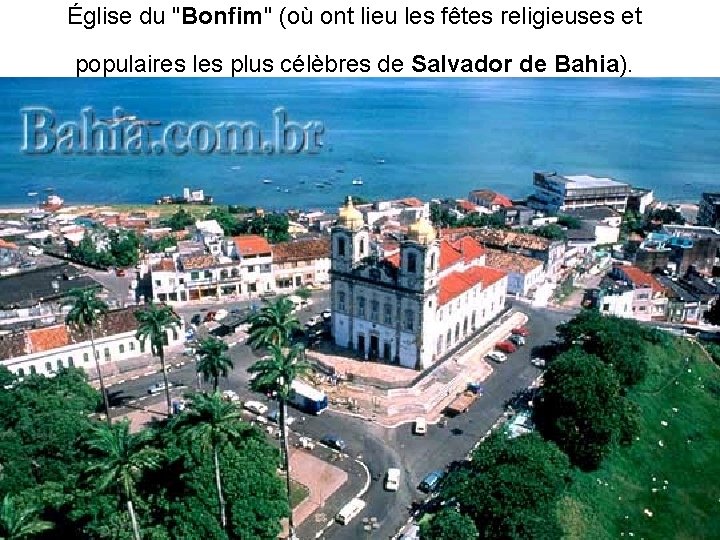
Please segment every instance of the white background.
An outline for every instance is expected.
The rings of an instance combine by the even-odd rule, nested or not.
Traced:
[[[70,2],[54,0],[3,1],[0,28],[1,43],[0,76],[76,76],[77,58],[94,59],[160,58],[185,59],[186,71],[116,74],[112,76],[230,76],[232,58],[273,59],[274,71],[245,74],[252,76],[329,76],[326,72],[307,71],[285,73],[279,69],[281,59],[318,54],[335,58],[370,59],[370,73],[333,73],[342,76],[378,76],[377,61],[387,55],[404,60],[405,69],[394,76],[555,76],[555,54],[581,58],[587,56],[613,58],[625,57],[630,72],[625,76],[720,76],[717,30],[720,4],[709,0],[666,1],[548,0],[536,4],[514,0],[469,1],[445,4],[440,1],[380,2],[257,0],[249,3],[209,0],[166,1],[152,0],[130,0],[77,4],[84,11],[102,8],[131,11],[134,20],[128,25],[98,26],[91,30],[68,23]],[[534,9],[614,11],[616,15],[615,25],[551,26],[538,30],[526,25],[501,25],[501,10],[519,10],[526,6]],[[411,70],[412,56],[421,54],[427,57],[476,58],[484,56],[513,59],[509,72],[474,74],[452,73],[417,73]],[[183,25],[180,16],[171,14],[172,6],[193,6],[200,10],[226,10],[233,5],[250,10],[271,7],[272,15],[263,15],[262,25]],[[443,6],[492,11],[494,21],[489,25],[441,25],[440,12]],[[380,10],[397,10],[397,25],[360,25],[359,13],[362,6]],[[279,24],[282,7],[299,10],[306,6],[313,14],[313,24],[291,26],[284,31]],[[352,6],[355,11],[355,25],[324,25],[319,21],[322,10],[341,10]],[[418,11],[433,10],[436,16],[434,25],[407,26],[403,21],[406,6]],[[518,62],[530,54],[548,60],[548,70],[543,73],[521,73]],[[217,74],[193,72],[193,56],[222,60],[223,70]],[[141,25],[138,14],[148,7],[165,11],[165,25]],[[642,25],[625,25],[619,20],[622,11],[642,9]],[[618,76],[612,73],[562,73],[566,76]]]

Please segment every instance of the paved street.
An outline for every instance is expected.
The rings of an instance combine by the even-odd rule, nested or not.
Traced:
[[[347,526],[330,525],[323,537],[335,539],[354,539],[367,537],[368,533],[363,528],[363,517],[375,517],[379,526],[369,535],[373,538],[388,538],[395,534],[409,516],[409,508],[413,501],[419,501],[426,497],[415,488],[427,472],[444,468],[453,461],[463,459],[503,412],[506,400],[516,392],[528,386],[540,372],[529,363],[533,348],[547,343],[555,337],[555,325],[570,317],[565,311],[532,308],[518,305],[518,309],[528,314],[530,335],[527,345],[508,357],[504,364],[494,365],[495,371],[484,384],[484,393],[467,413],[449,419],[445,427],[430,425],[426,436],[413,436],[409,424],[390,430],[366,421],[329,410],[317,417],[305,416],[291,409],[291,415],[297,418],[291,429],[318,440],[328,433],[346,440],[349,455],[365,463],[372,477],[368,493],[363,498],[368,503],[363,512]],[[247,368],[258,358],[246,345],[240,343],[229,350],[236,366],[227,381],[221,381],[221,389],[233,389],[244,399],[267,399],[249,391]],[[163,405],[163,395],[148,396],[147,387],[161,378],[156,375],[128,381],[110,388],[113,403],[118,405],[136,400],[133,406]],[[172,384],[185,386],[172,392],[177,396],[198,385],[193,362],[170,372]],[[359,483],[355,482],[351,489],[342,490],[341,496],[331,497],[322,513],[328,521],[353,496]],[[400,490],[395,493],[384,492],[383,477],[388,467],[399,467],[403,473]],[[321,296],[316,301],[310,313],[301,313],[303,319],[322,310],[326,305]],[[317,530],[318,526],[308,524],[299,531]],[[192,313],[200,311],[193,307]]]

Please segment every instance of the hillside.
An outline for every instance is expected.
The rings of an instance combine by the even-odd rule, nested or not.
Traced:
[[[559,518],[568,539],[608,539],[627,538],[695,540],[720,538],[720,423],[720,369],[708,359],[699,346],[679,338],[669,338],[666,344],[652,346],[653,351],[650,371],[645,381],[629,391],[629,397],[641,407],[640,433],[631,446],[615,448],[597,471],[590,473],[575,472],[573,484],[558,505]]]

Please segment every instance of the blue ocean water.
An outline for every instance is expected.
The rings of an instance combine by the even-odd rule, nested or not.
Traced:
[[[531,193],[533,170],[555,170],[561,173],[609,176],[655,190],[657,196],[668,200],[698,201],[701,191],[720,190],[720,79],[248,79],[0,79],[0,205],[29,204],[27,193],[51,187],[69,202],[151,202],[161,194],[179,194],[184,186],[202,187],[219,202],[264,206],[268,208],[335,207],[348,193],[370,198],[415,195],[423,198],[466,195],[470,189],[488,187],[517,198]],[[130,115],[162,121],[255,121],[270,128],[273,108],[284,106],[294,120],[321,120],[326,128],[323,150],[317,155],[71,156],[30,156],[20,153],[22,139],[21,106],[42,105],[54,110],[59,121],[77,119],[83,106],[93,106],[100,117],[110,117],[114,106],[122,106]],[[351,186],[354,177],[363,177],[364,186]],[[329,180],[331,184],[319,189],[314,184]]]

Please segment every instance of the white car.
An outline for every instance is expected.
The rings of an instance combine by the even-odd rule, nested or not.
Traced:
[[[240,397],[235,391],[231,390],[226,390],[222,392],[222,398],[228,401],[232,402],[236,402],[240,401]]]
[[[414,422],[413,429],[414,434],[419,435],[425,435],[427,431],[427,423],[425,417],[417,417]]]
[[[264,415],[268,412],[268,407],[264,404],[258,401],[246,401],[244,404],[244,408],[253,413],[260,415]]]
[[[321,323],[322,321],[321,317],[319,316],[314,316],[310,317],[306,323],[305,322],[306,327],[313,327]]]
[[[536,358],[532,358],[531,363],[534,367],[542,368],[546,367],[546,363],[545,359],[538,357],[534,357]]]
[[[165,385],[163,382],[159,382],[152,385],[148,388],[148,394],[154,395],[155,394],[165,391]],[[168,383],[168,387],[171,388],[173,387],[172,383]]]
[[[388,468],[385,478],[385,489],[388,491],[397,491],[399,487],[399,483],[401,471],[397,468]]]
[[[486,357],[498,363],[502,363],[506,361],[507,360],[507,356],[503,353],[499,351],[491,351]]]

